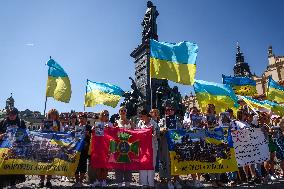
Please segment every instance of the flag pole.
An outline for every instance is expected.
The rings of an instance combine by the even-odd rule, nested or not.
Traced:
[[[47,96],[46,96],[44,109],[44,115],[45,117],[47,103]]]
[[[149,61],[150,67],[149,65],[150,69],[150,72],[149,70],[150,74],[149,73],[150,77],[149,75],[150,79],[150,101],[151,99],[150,106],[151,106],[150,109],[150,111],[153,107],[153,101],[152,103],[153,99],[153,94],[152,85],[151,70],[151,61],[149,57]],[[150,53],[150,40],[149,42],[149,55]]]
[[[85,93],[85,97],[84,97],[86,101],[87,88],[87,85],[89,80],[87,78],[87,81]],[[86,107],[85,104],[85,100],[84,102],[84,113],[85,111]]]
[[[47,99],[48,99],[46,94],[45,104],[44,109],[44,116],[45,116],[47,104]],[[50,57],[50,61],[52,59],[51,55]]]

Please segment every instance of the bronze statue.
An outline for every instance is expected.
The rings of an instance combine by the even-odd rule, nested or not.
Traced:
[[[157,32],[157,28],[156,19],[159,14],[156,8],[151,1],[148,1],[147,4],[147,9],[143,20],[141,24],[143,26],[142,37],[142,42],[146,42],[150,39],[156,39],[157,41],[158,37]]]

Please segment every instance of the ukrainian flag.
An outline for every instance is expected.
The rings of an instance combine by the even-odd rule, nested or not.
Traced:
[[[196,72],[196,60],[197,56],[198,48],[197,44],[189,42],[171,43],[163,42],[159,42],[155,40],[151,39],[150,42],[150,78],[165,79],[169,80],[186,85],[193,85]]]
[[[68,103],[70,101],[71,95],[71,86],[69,78],[67,74],[64,70],[57,62],[52,59],[51,59],[47,62],[47,66],[49,66],[48,72],[48,76],[46,92],[46,97],[53,97],[55,100]]]
[[[233,89],[235,93],[235,94],[245,96],[251,96],[255,95],[257,91],[256,90],[256,82],[253,80],[247,77],[234,77],[222,75],[223,83],[224,84],[230,85]]]
[[[268,100],[275,101],[279,103],[284,103],[284,87],[280,85],[275,81],[273,80],[271,76],[269,77],[267,93],[267,98]]]
[[[95,82],[88,80],[87,81],[86,89],[85,102],[85,106],[88,107],[96,106],[98,104],[102,104],[113,107],[113,108],[116,107],[119,101],[124,93],[124,91],[119,87],[118,86],[107,83],[103,83]]]
[[[228,108],[235,109],[239,107],[239,104],[237,103],[238,99],[233,90],[230,86],[222,84],[215,83],[213,82],[209,82],[201,80],[195,80],[194,87],[195,92],[198,102],[199,105],[203,113],[204,112],[205,112],[208,105],[208,104],[212,104],[216,107],[215,108],[217,114],[223,112]]]
[[[263,101],[258,100],[251,97],[245,96],[237,96],[241,99],[252,109],[255,110],[257,110],[261,108],[266,108],[264,109],[271,110],[272,108],[272,106],[270,104],[266,103]]]
[[[259,101],[261,100],[254,99],[250,97],[240,96],[239,97],[245,101],[248,106],[252,109],[257,110],[261,108],[264,108],[280,116],[283,116],[284,114],[284,106],[274,102],[267,100]]]

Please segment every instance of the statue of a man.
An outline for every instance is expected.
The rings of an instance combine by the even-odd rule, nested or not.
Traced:
[[[147,4],[147,9],[143,20],[141,24],[143,26],[142,37],[142,42],[146,42],[147,40],[153,38],[151,39],[156,39],[158,38],[157,33],[157,28],[156,19],[159,14],[156,8],[151,1],[148,1]]]

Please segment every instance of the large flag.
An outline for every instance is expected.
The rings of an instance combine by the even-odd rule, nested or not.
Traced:
[[[252,96],[256,94],[256,82],[253,80],[247,77],[234,77],[222,75],[223,83],[224,84],[230,85],[233,89],[235,93],[235,94],[245,96]]]
[[[217,173],[234,172],[238,169],[234,151],[233,145],[231,140],[226,141],[224,137],[224,132],[221,127],[213,130],[195,130],[191,131],[181,130],[172,130],[168,131],[167,135],[167,139],[169,148],[171,164],[171,175],[185,175],[195,173]]]
[[[255,111],[260,110],[270,111],[280,116],[284,116],[284,106],[280,104],[267,100],[265,100],[261,101],[250,97],[241,96],[237,96],[242,99],[243,99],[248,106]]]
[[[270,75],[268,82],[267,95],[267,99],[273,101],[275,101],[279,103],[284,103],[284,87],[280,85],[275,81],[273,80],[271,76]]]
[[[198,102],[199,105],[203,112],[205,112],[208,105],[209,104],[213,104],[215,107],[216,113],[220,113],[225,111],[225,110],[229,108],[234,109],[239,108],[238,99],[233,90],[229,85],[222,84],[200,80],[195,80],[194,87],[195,92]]]
[[[74,176],[79,160],[81,151],[84,145],[84,138],[74,138],[71,134],[55,132],[36,132],[18,128],[18,129],[12,127],[7,129],[6,135],[0,143],[0,174],[13,174],[36,175],[51,175]]]
[[[184,41],[179,43],[173,43],[161,42],[151,39],[150,42],[150,77],[160,79],[167,79],[179,83],[187,85],[193,85],[196,72],[196,63],[198,48],[197,44],[189,42]]]
[[[120,128],[104,128],[104,136],[97,136],[94,131],[92,135],[91,150],[91,166],[94,168],[120,169],[127,170],[153,170],[153,160],[152,137],[152,130],[150,129],[128,130]]]
[[[95,82],[88,80],[87,81],[86,89],[85,102],[85,106],[88,107],[96,106],[98,104],[102,104],[113,107],[116,107],[124,92],[121,88],[115,85],[107,83],[103,83]]]
[[[69,78],[67,74],[64,70],[57,62],[52,59],[50,59],[47,63],[48,68],[49,66],[48,72],[48,76],[46,92],[46,96],[49,97],[53,97],[55,100],[68,103],[70,101],[71,95],[71,86]]]

